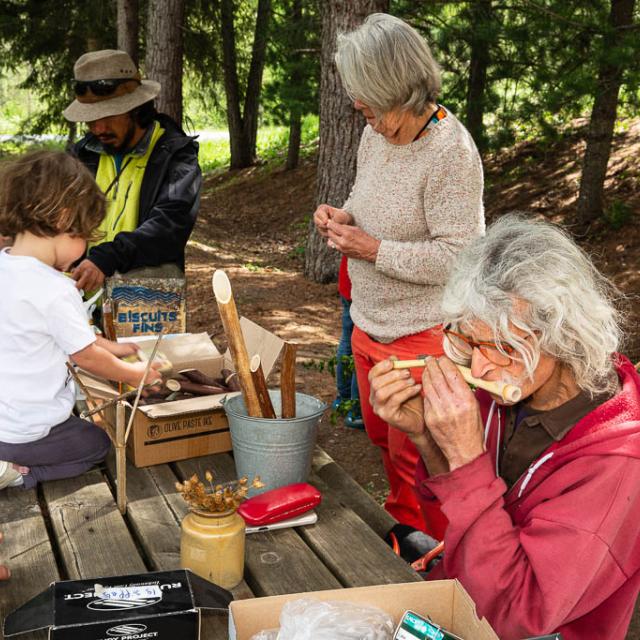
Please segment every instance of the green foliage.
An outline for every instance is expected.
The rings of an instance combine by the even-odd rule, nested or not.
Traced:
[[[259,128],[258,133],[257,143],[258,157],[264,162],[279,161],[286,155],[286,148],[288,136],[288,128],[283,126],[270,126]],[[223,169],[229,166],[230,156],[229,143],[227,139],[200,141],[199,160],[202,170],[206,172]],[[309,116],[303,120],[302,135],[302,156],[314,153],[318,133],[318,119],[314,116]]]
[[[116,40],[115,25],[115,3],[96,0],[58,0],[54,2],[45,2],[41,0],[0,0],[0,42],[3,52],[0,62],[0,71],[14,71],[28,62],[26,77],[18,86],[23,89],[27,89],[37,96],[39,105],[21,125],[21,129],[29,133],[61,132],[69,128],[62,115],[62,110],[72,101],[73,64],[80,55],[90,49],[114,48]]]
[[[480,1],[418,2],[407,0],[392,0],[391,12],[407,20],[423,33],[432,46],[434,55],[443,68],[443,84],[442,101],[464,120],[466,110],[471,46],[479,40],[487,50],[489,62],[484,96],[486,140],[492,149],[510,145],[515,141],[535,137],[553,139],[571,119],[588,113],[597,90],[598,71],[602,61],[621,61],[625,67],[620,106],[639,105],[640,67],[637,63],[637,52],[640,48],[640,29],[628,29],[621,47],[609,46],[611,30],[609,23],[610,0],[516,0],[510,3],[488,2],[490,9],[486,16],[477,11]]]
[[[317,114],[319,101],[320,47],[319,35],[321,30],[319,8],[315,0],[282,0],[274,3],[274,7],[267,58],[268,67],[265,74],[265,84],[263,100],[266,121],[275,124],[288,125],[292,115]]]
[[[59,139],[43,140],[37,140],[32,138],[20,136],[17,136],[5,141],[0,141],[0,157],[22,154],[32,151],[42,150],[49,150],[62,151],[65,147],[65,142]]]
[[[618,230],[627,224],[632,219],[633,213],[633,208],[623,202],[618,200],[614,200],[604,213],[604,219],[608,226],[614,230]]]

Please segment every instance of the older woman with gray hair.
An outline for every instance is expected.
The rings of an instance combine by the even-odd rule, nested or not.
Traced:
[[[365,427],[372,442],[380,447],[390,486],[385,508],[401,523],[439,535],[446,524],[433,504],[422,518],[415,492],[414,474],[419,455],[405,435],[393,430],[370,410],[368,372],[378,362],[392,355],[403,357],[442,353],[441,306],[442,290],[454,258],[459,250],[484,231],[482,166],[479,154],[468,132],[451,111],[436,102],[441,88],[440,71],[425,40],[404,21],[386,14],[372,14],[356,30],[338,37],[336,64],[346,90],[367,121],[358,150],[356,178],[350,196],[341,209],[323,203],[313,215],[317,230],[348,259],[348,272],[352,282],[351,316],[355,325],[352,344]]]
[[[614,303],[615,291],[564,231],[545,222],[531,222],[509,215],[490,227],[488,232],[461,253],[445,289],[442,307],[447,319],[445,349],[449,357],[427,359],[420,386],[388,359],[371,370],[372,402],[377,413],[414,442],[422,458],[416,475],[422,501],[439,500],[449,522],[444,538],[444,557],[428,578],[458,578],[502,640],[559,632],[567,640],[601,637],[623,639],[640,589],[640,377],[628,359],[616,353],[621,335]],[[519,385],[522,399],[513,405],[480,389],[472,393],[455,364],[466,364],[477,379]]]

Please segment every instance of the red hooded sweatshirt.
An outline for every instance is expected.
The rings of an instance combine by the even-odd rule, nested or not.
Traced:
[[[554,443],[529,468],[510,489],[496,473],[496,450],[505,421],[504,408],[493,405],[486,392],[477,392],[488,428],[486,453],[452,472],[428,478],[424,464],[417,467],[417,486],[422,501],[439,500],[449,523],[444,537],[445,549],[444,560],[429,574],[429,579],[458,578],[476,603],[478,615],[486,617],[502,640],[515,640],[560,631],[565,640],[586,640],[598,638],[624,640],[640,587],[640,377],[627,359],[619,356],[616,367],[623,389],[578,422],[561,441]]]

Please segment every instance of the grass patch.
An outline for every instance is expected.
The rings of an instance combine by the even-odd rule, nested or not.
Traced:
[[[257,154],[261,162],[282,161],[286,157],[289,131],[287,126],[268,126],[259,128],[257,139]],[[229,139],[220,139],[218,140],[208,140],[200,142],[199,161],[203,172],[205,173],[228,168],[230,161]],[[301,158],[312,154],[315,149],[315,142],[318,137],[318,130],[319,124],[317,116],[307,116],[303,122],[301,141]]]

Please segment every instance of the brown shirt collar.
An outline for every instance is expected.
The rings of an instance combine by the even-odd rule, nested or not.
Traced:
[[[510,488],[530,465],[538,457],[555,442],[562,440],[575,424],[589,413],[612,397],[616,391],[608,392],[591,397],[587,392],[581,391],[578,395],[559,406],[547,411],[536,411],[520,404],[513,407],[508,411],[505,432],[501,447],[500,462],[500,475]],[[515,420],[520,410],[525,410],[526,415],[516,427]]]

